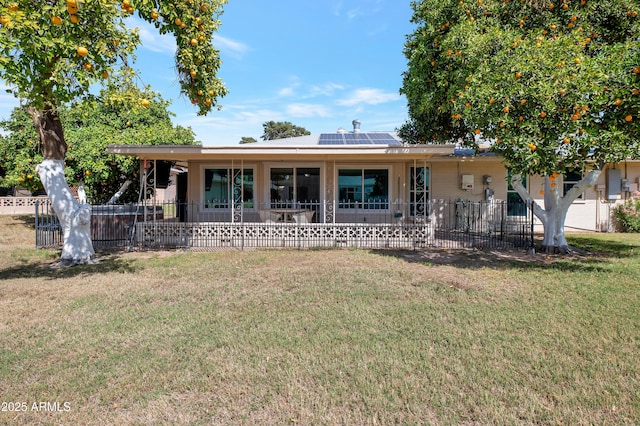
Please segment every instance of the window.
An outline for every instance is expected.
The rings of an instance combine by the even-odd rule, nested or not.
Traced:
[[[419,166],[421,167],[410,167],[410,216],[429,216],[431,212],[429,208],[429,167]]]
[[[347,209],[352,208],[379,209],[389,209],[389,171],[386,169],[340,169],[338,173],[338,185],[339,207]]]
[[[252,208],[254,204],[254,169],[207,168],[204,171],[205,193],[204,191],[205,208],[223,209],[227,209],[231,208],[233,204],[242,201],[244,208]]]
[[[513,188],[511,184],[511,180],[512,172],[510,171],[508,172],[507,183],[508,186],[507,191],[507,216],[525,216],[527,213],[527,209],[526,205],[520,196]],[[527,182],[526,177],[523,177],[521,181],[524,187],[527,188]]]
[[[270,198],[272,206],[282,206],[294,203],[299,204],[318,204],[320,199],[320,168],[315,168],[286,167],[282,168],[270,168]]]
[[[575,185],[582,179],[582,173],[574,171],[567,171],[563,177],[563,191],[562,195],[564,195]],[[577,198],[577,200],[584,200],[584,193],[581,193]]]

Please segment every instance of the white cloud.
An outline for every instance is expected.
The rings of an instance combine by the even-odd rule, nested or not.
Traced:
[[[237,59],[241,59],[249,50],[249,46],[241,42],[234,40],[218,35],[214,35],[213,41],[216,48],[220,50],[222,54],[226,54]]]
[[[367,88],[359,89],[352,92],[348,97],[338,101],[337,104],[344,106],[353,106],[362,104],[375,105],[385,103],[398,101],[402,98],[399,94],[391,92],[385,92],[379,89]]]
[[[331,115],[329,108],[323,105],[317,104],[310,104],[296,103],[287,105],[286,110],[286,115],[298,118],[303,117],[327,117]]]
[[[129,29],[137,28],[139,32],[140,40],[143,48],[147,49],[154,52],[173,55],[176,50],[176,44],[174,38],[169,35],[161,35],[154,26],[138,18],[132,16],[126,19],[126,24]]]
[[[126,19],[128,28],[137,28],[139,32],[142,47],[154,52],[173,55],[177,47],[174,37],[168,34],[160,34],[154,26],[144,21],[134,17],[130,17]],[[215,34],[213,38],[214,45],[222,53],[238,59],[242,58],[249,50],[249,46],[241,42]]]
[[[333,96],[336,91],[343,90],[345,86],[335,83],[329,82],[319,85],[315,85],[311,86],[309,90],[308,97],[323,96]]]
[[[285,87],[278,91],[278,95],[283,97],[292,96],[294,92],[294,89],[291,87]]]

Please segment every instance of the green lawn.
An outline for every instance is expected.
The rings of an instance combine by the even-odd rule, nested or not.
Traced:
[[[0,402],[0,424],[231,424],[355,424],[640,424],[640,240],[637,235],[587,234],[571,236],[570,243],[592,251],[590,256],[566,257],[489,252],[403,252],[336,250],[306,251],[225,251],[210,253],[104,253],[100,265],[57,270],[47,267],[58,258],[54,251],[34,251],[28,219],[0,217]]]

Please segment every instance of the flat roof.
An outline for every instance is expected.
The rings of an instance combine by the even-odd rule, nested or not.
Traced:
[[[298,159],[302,156],[327,159],[366,156],[393,156],[400,157],[404,156],[414,158],[452,155],[455,151],[455,144],[421,144],[415,145],[403,144],[396,132],[335,132],[263,141],[227,146],[175,145],[108,145],[108,152],[112,154],[136,156],[142,159],[155,160],[196,160],[232,158],[253,159],[281,159],[293,157]]]
[[[364,145],[303,145],[272,143],[252,143],[233,146],[205,146],[183,145],[108,145],[108,152],[112,154],[136,156],[142,159],[157,160],[193,160],[213,158],[244,158],[286,157],[291,156],[295,157],[306,156],[334,158],[339,157],[350,157],[380,155],[380,156],[417,157],[443,156],[454,154],[455,145],[396,145],[392,146],[376,144]]]

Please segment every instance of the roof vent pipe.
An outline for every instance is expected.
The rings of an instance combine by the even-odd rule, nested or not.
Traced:
[[[360,131],[360,127],[361,123],[358,119],[352,121],[353,127],[353,132],[355,133],[359,133]]]

